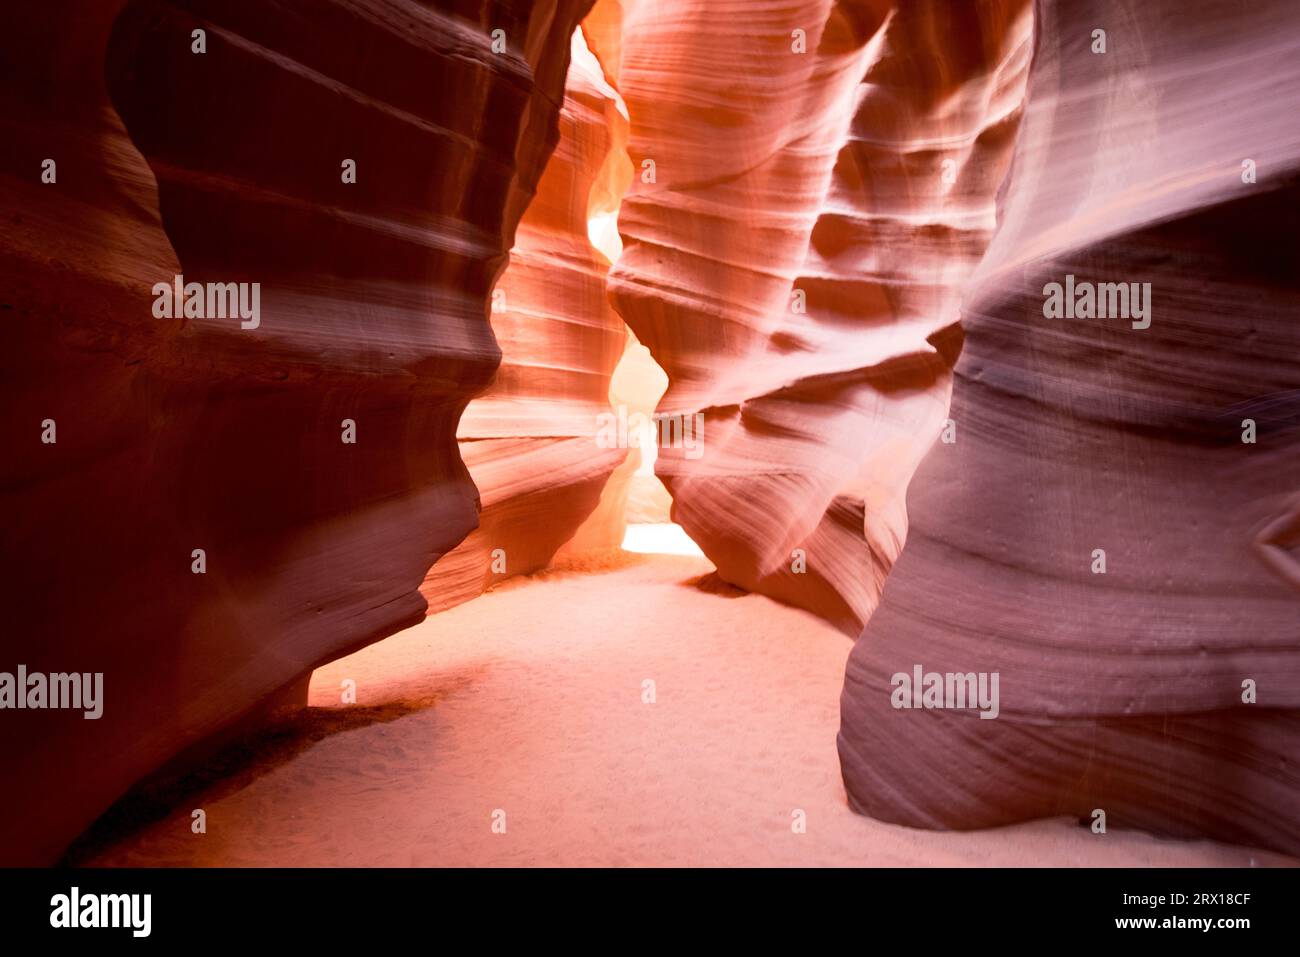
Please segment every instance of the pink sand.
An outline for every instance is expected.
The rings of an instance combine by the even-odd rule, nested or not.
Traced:
[[[90,863],[116,865],[356,866],[519,865],[1239,865],[1292,863],[1279,855],[1205,842],[1175,842],[1123,830],[1097,835],[1065,818],[981,832],[927,832],[879,823],[848,811],[835,747],[840,687],[850,641],[810,614],[700,580],[713,570],[705,558],[619,553],[511,582],[315,673],[309,701],[318,709],[367,708],[388,718],[331,734],[241,786],[216,786],[192,804],[207,812],[208,833],[190,833],[190,806],[105,852]],[[341,683],[356,681],[357,705],[340,704]],[[506,833],[493,833],[493,811],[505,810]],[[792,831],[795,809],[806,813],[806,834]],[[655,703],[642,703],[645,679],[655,681]]]

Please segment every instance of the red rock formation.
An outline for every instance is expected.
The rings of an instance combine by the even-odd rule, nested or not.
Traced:
[[[1300,143],[1291,111],[1300,94],[1300,20],[1292,3],[1045,2],[1036,8],[1037,42],[1024,125],[1003,200],[1001,229],[965,302],[966,344],[956,372],[952,411],[958,441],[934,446],[910,486],[908,544],[847,667],[839,742],[847,790],[855,809],[889,821],[921,827],[976,828],[1050,815],[1106,816],[1106,824],[1300,851],[1300,567],[1294,553],[1300,449],[1300,335],[1294,314],[1300,283],[1294,236],[1300,223]],[[893,708],[894,675],[927,672],[1000,674],[999,716],[983,721],[973,710]],[[1069,274],[1079,282],[1151,283],[1149,319],[1045,318],[1045,293]],[[1096,29],[1106,30],[1106,52],[1094,52]]]
[[[810,608],[856,636],[906,533],[902,497],[907,479],[943,419],[951,365],[957,354],[957,304],[963,280],[979,260],[993,227],[993,195],[1004,174],[1017,125],[1028,58],[1029,17],[1026,0],[975,5],[806,2],[764,6],[667,0],[626,5],[619,83],[632,119],[631,155],[638,175],[619,218],[626,249],[610,277],[614,305],[670,376],[660,413],[705,416],[703,455],[664,449],[658,470],[674,497],[674,515],[729,581]]]
[[[903,490],[947,414],[957,441],[934,446],[912,485],[910,541],[846,673],[840,746],[850,803],[863,813],[924,827],[982,827],[1049,814],[1107,812],[1107,824],[1258,843],[1300,853],[1300,565],[1293,554],[1300,524],[1295,254],[1300,145],[1283,111],[1300,93],[1297,18],[1285,2],[1039,1],[1026,121],[1031,12],[1027,2],[601,0],[582,32],[598,59],[569,66],[569,40],[589,1],[247,0],[55,0],[1,11],[4,239],[0,405],[7,464],[0,490],[9,624],[0,671],[103,673],[103,717],[42,710],[0,712],[0,854],[6,864],[48,861],[131,783],[301,690],[313,668],[483,590],[502,547],[506,575],[541,567],[588,517],[576,540],[610,543],[637,461],[596,443],[596,416],[613,401],[648,410],[653,378],[610,379],[626,339],[605,292],[672,380],[659,412],[706,418],[702,450],[661,449],[675,515],[730,581],[806,607],[856,634],[908,532]],[[1153,284],[1152,324],[1044,318],[1043,289],[1065,279]],[[892,708],[895,675],[922,671],[998,674],[997,720],[966,710]],[[153,289],[183,273],[187,282],[258,283],[257,320],[157,317]],[[586,220],[618,205],[623,131],[617,88],[628,101],[634,188],[619,217],[627,249],[607,284]],[[962,295],[968,339],[947,411]],[[1002,225],[975,282],[968,281],[992,235],[1000,183]]]
[[[0,819],[4,863],[47,861],[130,783],[294,685],[322,663],[421,619],[425,604],[417,589],[428,567],[475,526],[476,493],[456,450],[456,423],[467,401],[487,384],[500,357],[487,323],[487,297],[554,142],[571,35],[586,5],[580,0],[412,5],[370,0],[140,2],[9,4],[0,15],[7,78],[3,93],[6,146],[0,176],[5,212],[3,399],[7,637],[3,670],[103,672],[104,714],[94,722],[73,711],[6,711],[0,718],[6,779]],[[190,282],[260,282],[258,328],[231,320],[154,318],[152,285],[180,273]],[[42,184],[42,159],[57,160],[57,181]],[[57,444],[42,443],[45,419],[55,420]],[[205,551],[206,574],[193,574],[194,549]],[[342,442],[344,419],[355,422],[356,444]],[[206,53],[192,53],[196,29],[205,30]],[[356,183],[343,182],[344,161],[356,161]],[[507,47],[493,53],[491,32],[500,29]]]
[[[610,263],[588,238],[589,218],[615,211],[629,178],[626,155],[627,120],[620,97],[604,80],[601,68],[577,33],[558,127],[560,138],[517,231],[509,263],[493,290],[491,322],[504,359],[489,391],[469,404],[458,428],[461,453],[482,500],[479,527],[431,568],[422,589],[431,614],[478,595],[494,581],[543,568],[593,511],[612,472],[627,455],[627,449],[599,447],[596,442],[598,415],[609,412],[611,377],[624,349],[627,328],[608,305],[605,282]],[[615,547],[621,538],[621,513],[609,509],[591,536]]]

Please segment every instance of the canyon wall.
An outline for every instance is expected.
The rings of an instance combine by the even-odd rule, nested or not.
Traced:
[[[431,614],[474,597],[496,581],[542,568],[593,512],[612,473],[627,456],[627,449],[597,445],[599,415],[610,413],[610,383],[627,341],[626,327],[607,302],[606,277],[610,262],[589,238],[589,218],[615,214],[630,176],[626,156],[627,118],[620,96],[607,84],[600,66],[577,30],[559,121],[559,140],[517,229],[509,263],[492,290],[491,323],[503,360],[490,389],[468,405],[458,428],[459,449],[482,500],[479,527],[431,568],[421,589]],[[622,537],[621,513],[610,508],[585,533],[590,544],[616,548]]]
[[[944,422],[952,364],[959,350],[958,304],[963,282],[979,260],[994,228],[994,195],[1003,179],[1019,122],[1029,58],[1030,12],[1026,0],[977,4],[814,1],[784,4],[663,0],[599,5],[586,26],[597,48],[622,44],[603,61],[615,71],[632,120],[630,151],[636,175],[618,221],[626,249],[610,275],[612,302],[671,379],[659,413],[704,418],[702,449],[662,448],[657,469],[674,498],[673,515],[729,582],[811,609],[856,636],[906,535],[903,493],[915,465]]]
[[[591,0],[451,0],[421,5],[386,0],[57,0],[0,11],[3,239],[0,310],[9,337],[0,358],[6,630],[0,671],[103,673],[103,712],[6,710],[0,720],[3,864],[47,862],[132,783],[280,702],[298,701],[313,668],[479,593],[501,577],[542,568],[566,541],[616,545],[639,456],[595,441],[609,401],[648,410],[664,384],[648,360],[614,374],[632,331],[669,377],[659,414],[704,423],[701,446],[657,450],[674,515],[730,582],[812,610],[853,636],[838,739],[849,800],[858,811],[910,826],[969,829],[1058,814],[1300,851],[1300,482],[1300,339],[1295,326],[1300,129],[1285,113],[1300,94],[1300,33],[1289,3],[948,0],[601,0],[573,36]],[[1151,321],[1045,318],[1045,286],[1078,281],[1151,283]],[[921,672],[998,674],[998,710],[899,707],[895,676]],[[257,317],[158,316],[155,286],[184,282],[258,284]],[[624,251],[614,268],[588,236],[588,218],[618,212]]]
[[[468,401],[488,384],[501,356],[488,324],[488,298],[555,141],[572,34],[588,3],[566,0],[519,3],[455,0],[421,6],[378,0],[132,2],[9,4],[0,15],[4,63],[3,314],[8,340],[0,360],[6,606],[10,612],[2,671],[103,673],[102,717],[86,721],[81,711],[6,711],[0,730],[7,785],[0,801],[0,840],[6,864],[48,861],[133,781],[281,695],[296,695],[315,666],[422,619],[426,603],[418,590],[428,568],[476,527],[477,493],[457,452],[457,422]],[[158,318],[154,284],[259,283],[258,319]]]
[[[966,297],[962,320],[967,337],[952,388],[956,442],[934,445],[910,485],[908,542],[846,670],[839,745],[849,800],[857,810],[887,821],[927,828],[977,828],[1063,813],[1106,826],[1221,839],[1300,853],[1300,473],[1300,255],[1300,128],[1292,116],[1300,93],[1300,22],[1293,4],[1100,0],[1086,4],[1043,0],[1036,8],[1036,48],[1025,117],[1003,199],[1000,230]],[[1076,283],[1150,283],[1147,317],[1046,318],[1045,301],[1071,275]],[[922,672],[1000,675],[996,720],[939,695],[927,703],[903,682]]]

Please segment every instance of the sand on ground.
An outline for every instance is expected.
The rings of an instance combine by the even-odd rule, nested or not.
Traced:
[[[295,866],[666,865],[923,865],[1202,866],[1294,863],[1280,855],[1206,842],[1179,842],[1113,829],[1103,836],[1064,818],[977,832],[929,832],[886,824],[853,814],[847,807],[836,753],[839,695],[850,640],[812,615],[723,585],[702,556],[632,555],[623,551],[568,561],[545,573],[506,582],[484,595],[315,672],[309,708],[239,767],[188,795],[156,822],[101,849],[85,863],[104,865]],[[193,833],[192,810],[206,813],[206,833]],[[342,704],[343,684],[355,681],[356,704]]]

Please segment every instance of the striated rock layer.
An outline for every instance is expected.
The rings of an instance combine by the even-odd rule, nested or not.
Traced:
[[[610,412],[611,378],[624,350],[627,328],[607,302],[606,277],[610,263],[589,237],[589,219],[614,213],[629,179],[626,156],[627,118],[620,96],[605,81],[601,67],[576,30],[559,127],[559,141],[538,184],[537,193],[520,222],[508,264],[492,291],[491,322],[503,361],[490,388],[466,408],[458,430],[461,454],[482,499],[479,527],[431,568],[421,589],[433,613],[477,596],[495,581],[543,568],[595,509],[608,479],[627,455],[627,448],[603,448],[596,443],[598,417]],[[587,532],[593,543],[616,547],[622,536],[621,512],[605,511]]]
[[[849,801],[862,813],[910,826],[974,829],[1059,813],[1175,835],[1201,835],[1300,853],[1300,492],[1300,268],[1294,239],[1300,223],[1300,131],[1290,111],[1300,95],[1300,17],[1291,3],[1045,2],[1036,7],[1037,41],[1026,115],[1001,209],[1004,222],[967,298],[963,319],[967,337],[953,388],[954,445],[935,444],[910,486],[908,544],[846,669],[839,744]],[[998,718],[987,721],[970,709],[893,707],[894,675],[925,671],[1000,675]],[[1078,282],[1150,283],[1150,312],[1143,318],[1045,318],[1045,291],[1071,276]],[[1098,28],[1107,31],[1105,53],[1092,51]]]
[[[660,414],[704,417],[702,450],[663,448],[657,470],[674,497],[673,515],[729,581],[813,610],[856,636],[906,533],[902,498],[907,480],[944,418],[951,370],[959,348],[958,303],[963,282],[979,260],[994,227],[994,194],[1004,176],[1020,115],[1029,51],[1028,0],[975,4],[814,1],[781,4],[660,0],[624,4],[618,81],[633,120],[630,152],[637,176],[618,220],[626,248],[609,281],[615,306],[670,377]],[[602,4],[591,33],[607,39],[616,11]]]
[[[385,0],[153,2],[8,4],[0,15],[7,80],[3,89],[3,312],[7,343],[0,360],[6,465],[3,482],[6,636],[0,671],[103,672],[103,717],[86,721],[80,711],[5,711],[0,721],[7,786],[0,801],[0,843],[5,864],[47,861],[133,781],[304,680],[315,666],[421,619],[426,603],[417,590],[429,566],[475,527],[477,495],[456,450],[456,423],[468,400],[489,382],[500,356],[488,324],[487,297],[553,145],[573,29],[589,4],[579,0],[410,4]],[[156,319],[152,288],[180,272],[188,282],[260,282],[260,323],[251,329],[232,319]],[[57,161],[55,182],[40,179],[45,158]],[[205,30],[206,53],[192,52],[196,29]],[[356,161],[356,183],[343,181],[344,161]],[[355,444],[344,444],[345,419],[355,424]],[[491,51],[493,30],[506,39],[505,52]]]

